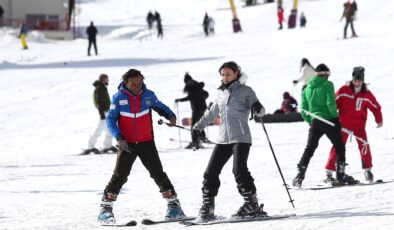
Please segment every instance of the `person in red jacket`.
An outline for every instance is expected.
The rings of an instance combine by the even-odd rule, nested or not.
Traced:
[[[366,83],[364,81],[364,74],[365,70],[362,66],[353,68],[352,81],[350,81],[336,92],[336,100],[340,121],[342,127],[353,131],[355,136],[357,136],[367,141],[367,136],[365,128],[366,127],[367,115],[369,109],[373,114],[378,128],[382,127],[383,121],[380,105],[371,91],[367,87]],[[362,166],[364,170],[365,180],[369,182],[373,182],[373,175],[371,171],[372,165],[372,158],[369,144],[364,145],[362,141],[357,139],[358,147],[360,151]],[[327,177],[326,182],[332,182],[332,173],[335,169],[335,163],[336,153],[334,148],[332,148],[326,165],[325,167],[327,171]],[[346,144],[349,134],[343,132],[342,137],[345,144]]]
[[[285,21],[284,18],[284,10],[281,5],[280,7],[279,5],[277,14],[278,16],[279,30],[282,30],[283,26],[283,22]]]

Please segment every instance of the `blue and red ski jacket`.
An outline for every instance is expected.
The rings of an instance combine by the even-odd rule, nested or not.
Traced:
[[[143,84],[141,92],[137,95],[133,95],[126,87],[123,82],[118,87],[119,91],[112,97],[111,105],[106,120],[107,126],[111,134],[116,138],[124,137],[129,143],[137,143],[151,141],[154,139],[151,110],[155,110],[159,115],[163,116],[168,120],[175,115],[170,108],[158,100],[154,92],[146,88],[145,84]]]

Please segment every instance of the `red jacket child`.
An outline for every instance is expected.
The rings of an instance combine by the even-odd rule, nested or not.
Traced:
[[[353,70],[353,76],[352,81],[350,81],[336,92],[336,100],[341,126],[354,132],[354,135],[366,140],[367,140],[367,135],[365,130],[368,111],[369,109],[373,114],[378,128],[383,125],[383,120],[381,111],[381,107],[372,92],[368,90],[366,85],[364,82],[364,67],[355,67]],[[362,141],[357,140],[362,163],[362,167],[365,171],[364,175],[366,180],[372,182],[373,180],[373,176],[371,172],[372,164],[372,159],[369,144],[364,146]],[[332,148],[325,168],[328,170],[335,171],[335,149]],[[346,144],[349,134],[345,133],[342,133],[342,138],[345,144]]]

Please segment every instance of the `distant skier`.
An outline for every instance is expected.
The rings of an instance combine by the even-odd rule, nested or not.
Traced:
[[[28,49],[27,41],[28,29],[26,24],[22,22],[20,30],[19,37],[21,41],[22,47],[24,49]]]
[[[155,19],[157,26],[158,38],[163,38],[163,31],[161,15],[156,11],[155,12],[154,19]]]
[[[336,93],[336,104],[338,108],[339,116],[342,127],[353,131],[355,136],[357,136],[367,141],[367,136],[365,128],[366,126],[368,110],[370,110],[373,114],[378,128],[382,127],[383,123],[383,119],[380,105],[371,91],[367,87],[366,83],[364,81],[364,75],[365,69],[360,66],[353,69],[352,80],[340,88]],[[369,182],[373,182],[374,178],[371,171],[372,165],[372,158],[369,144],[364,146],[360,140],[356,139],[357,141],[361,159],[362,167],[364,170],[365,180]],[[327,175],[327,181],[330,182],[332,177],[330,177],[335,168],[336,154],[335,148],[331,148],[330,155],[326,165]],[[346,144],[349,134],[345,133],[342,133],[343,142]]]
[[[209,36],[209,29],[208,31],[209,23],[209,18],[208,13],[205,13],[203,20],[203,30],[206,36]]]
[[[262,215],[266,214],[258,203],[256,188],[253,178],[247,166],[247,162],[252,139],[248,123],[248,116],[251,110],[253,116],[262,117],[266,111],[259,101],[253,89],[245,85],[246,75],[242,74],[241,69],[235,62],[231,61],[225,63],[218,69],[221,76],[221,85],[218,89],[218,95],[215,102],[199,121],[193,126],[193,130],[202,130],[210,124],[219,114],[222,119],[219,128],[219,135],[218,139],[207,166],[204,176],[202,191],[203,197],[203,203],[199,213],[199,218],[203,221],[208,221],[214,219],[215,200],[220,186],[219,176],[226,162],[233,156],[233,172],[237,185],[238,191],[244,199],[244,203],[234,215],[240,218],[247,216]]]
[[[328,78],[330,74],[330,69],[323,63],[316,66],[316,76],[309,81],[307,87],[302,91],[301,112],[302,118],[310,125],[307,144],[303,154],[297,166],[298,171],[297,175],[293,180],[293,186],[300,188],[305,177],[306,170],[313,155],[318,146],[320,138],[325,134],[334,146],[337,154],[336,161],[336,181],[340,184],[349,184],[356,183],[353,177],[345,174],[346,159],[345,156],[345,145],[342,139],[341,130],[341,124],[339,121],[335,99],[334,85]],[[322,121],[307,114],[304,110],[309,112],[326,120],[328,120],[334,123],[335,127],[329,125]]]
[[[4,10],[0,4],[0,27],[3,26],[3,20]]]
[[[305,15],[304,12],[301,12],[300,19],[299,18],[300,22],[300,26],[301,28],[306,27],[307,20]]]
[[[283,95],[283,100],[281,106],[281,108],[275,111],[274,114],[286,114],[294,112],[297,112],[297,108],[298,104],[296,99],[293,99],[295,98],[288,93],[290,92],[284,92]]]
[[[348,38],[347,37],[347,29],[349,25],[349,23],[352,31],[352,37],[358,37],[354,29],[353,22],[355,18],[356,11],[358,10],[357,4],[354,0],[352,4],[349,0],[348,2],[344,3],[344,10],[342,15],[341,20],[345,17],[346,21],[344,29],[344,39]]]
[[[146,18],[148,25],[149,30],[153,29],[152,28],[153,23],[155,19],[153,14],[150,10],[147,15],[147,18]]]
[[[114,223],[113,205],[122,187],[126,182],[134,162],[138,157],[158,186],[163,197],[167,202],[168,209],[165,218],[168,219],[178,219],[185,216],[181,207],[174,188],[166,173],[163,171],[163,167],[157,151],[154,139],[152,119],[152,110],[156,111],[159,115],[163,116],[170,121],[170,124],[176,124],[176,117],[169,107],[162,103],[156,96],[154,92],[148,89],[144,83],[144,77],[140,71],[135,69],[130,69],[122,76],[123,82],[118,86],[119,91],[113,96],[109,112],[106,121],[111,134],[117,139],[119,151],[115,168],[113,174],[104,191],[101,204],[102,208],[97,221],[104,223]],[[138,193],[145,192],[144,188],[139,188]],[[130,195],[136,196],[136,192]]]
[[[117,148],[112,145],[112,136],[109,132],[105,122],[106,116],[110,107],[110,99],[107,88],[109,82],[109,78],[107,74],[100,74],[98,80],[94,81],[93,85],[95,89],[93,93],[93,102],[99,113],[100,118],[98,122],[97,126],[95,130],[91,136],[88,142],[88,148],[80,154],[85,155],[92,153],[98,154],[103,153],[117,153]],[[103,151],[98,150],[95,146],[99,137],[103,132],[105,136],[103,142]]]
[[[302,57],[300,70],[301,74],[299,78],[295,80],[293,80],[293,84],[296,85],[301,82],[302,84],[302,90],[304,90],[307,85],[308,81],[314,76],[315,76],[315,71],[313,66],[312,66],[307,58],[303,58]]]
[[[281,5],[280,7],[279,5],[278,10],[278,12],[277,12],[279,27],[278,29],[281,30],[283,29],[283,22],[285,21],[284,16],[284,10]]]
[[[98,56],[96,41],[96,36],[98,32],[97,28],[94,25],[93,21],[92,21],[86,31],[86,32],[88,35],[88,42],[89,40],[88,49],[88,56],[90,56],[90,51],[92,43],[93,44],[96,56],[97,54]]]
[[[192,78],[188,72],[185,73],[184,80],[185,85],[183,91],[187,96],[183,98],[175,99],[175,103],[189,101],[191,106],[192,112],[192,126],[202,117],[207,108],[206,100],[209,96],[208,92],[203,89],[204,85],[204,82],[198,82]],[[208,142],[204,131],[200,132],[191,132],[192,142],[185,148],[189,149],[201,147],[200,142]]]

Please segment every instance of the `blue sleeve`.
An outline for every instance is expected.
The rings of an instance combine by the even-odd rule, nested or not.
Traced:
[[[114,138],[118,138],[122,136],[122,134],[118,126],[118,120],[120,112],[119,107],[119,100],[116,96],[116,94],[112,97],[110,108],[108,112],[106,119],[107,128]]]
[[[173,111],[166,105],[159,101],[155,94],[151,91],[151,95],[150,96],[152,97],[153,101],[151,108],[155,111],[161,116],[165,117],[168,121],[171,117],[175,117],[175,115]]]

